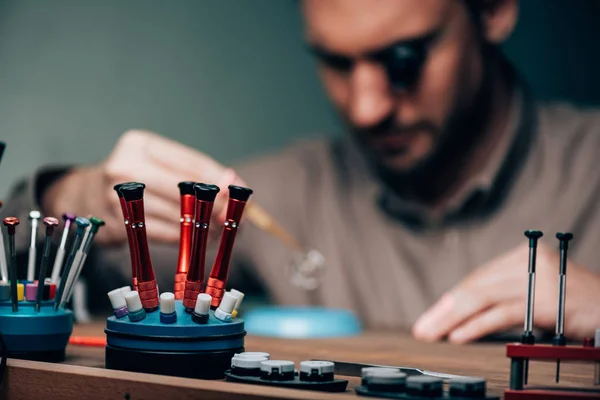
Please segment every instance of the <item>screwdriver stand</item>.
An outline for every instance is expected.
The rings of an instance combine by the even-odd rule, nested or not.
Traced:
[[[110,369],[203,379],[222,379],[226,370],[231,367],[231,358],[237,353],[244,352],[244,338],[246,334],[243,319],[237,318],[230,322],[223,322],[215,318],[212,309],[207,324],[199,324],[192,321],[191,314],[187,314],[181,300],[177,300],[175,311],[177,315],[177,322],[170,324],[160,323],[160,311],[147,312],[146,318],[138,322],[131,322],[127,316],[119,319],[113,316],[108,318],[106,327],[107,343],[105,356],[106,368]]]
[[[507,355],[511,359],[510,376],[510,385],[504,394],[506,400],[563,399],[596,399],[600,398],[600,390],[581,388],[564,388],[534,387],[528,388],[524,387],[524,364],[526,359],[542,361],[570,361],[591,363],[600,362],[600,347],[557,346],[547,345],[530,345],[515,343],[506,345]]]
[[[34,310],[34,302],[24,301],[19,301],[17,313],[12,311],[11,301],[0,301],[0,331],[5,344],[9,358],[14,358],[50,362],[62,362],[65,358],[65,351],[73,326],[73,316],[71,311],[67,309],[54,310],[55,301],[43,301],[39,313]]]

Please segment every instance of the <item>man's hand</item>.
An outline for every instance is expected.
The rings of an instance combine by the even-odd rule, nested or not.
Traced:
[[[148,239],[166,242],[176,242],[179,238],[180,195],[177,184],[182,181],[194,181],[217,184],[221,189],[215,203],[213,214],[217,220],[224,220],[228,192],[227,186],[232,183],[244,185],[232,170],[226,168],[204,154],[188,147],[150,132],[133,130],[123,134],[106,160],[95,166],[77,168],[55,183],[47,190],[42,201],[42,207],[48,215],[61,215],[65,212],[72,212],[83,216],[91,213],[107,221],[106,227],[99,232],[96,241],[102,243],[119,243],[126,240],[126,233],[123,227],[123,218],[118,197],[113,188],[115,184],[130,181],[137,181],[147,184],[144,197]]]
[[[474,340],[489,334],[517,326],[523,326],[527,292],[529,247],[525,245],[488,263],[471,274],[457,286],[447,293],[418,320],[413,328],[413,335],[420,340],[435,341],[447,337],[450,342],[463,343]],[[600,275],[581,266],[568,262],[567,267],[567,283],[565,309],[565,334],[567,338],[580,339],[591,336],[600,325]],[[534,319],[534,326],[546,330],[555,331],[558,302],[558,284],[559,256],[558,252],[539,242],[537,253]]]

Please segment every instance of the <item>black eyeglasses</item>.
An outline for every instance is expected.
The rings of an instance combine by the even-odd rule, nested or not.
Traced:
[[[380,64],[384,67],[390,83],[395,90],[409,89],[417,83],[426,60],[429,49],[438,37],[440,32],[437,31],[422,37],[397,43],[382,49],[371,52],[365,55],[364,58],[374,61]],[[342,73],[347,73],[351,71],[355,63],[355,59],[345,56],[333,53],[315,46],[309,48],[312,53],[318,60],[329,68]]]

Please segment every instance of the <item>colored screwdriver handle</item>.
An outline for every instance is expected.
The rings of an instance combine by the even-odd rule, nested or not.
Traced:
[[[134,182],[124,183],[115,185],[113,189],[115,190],[119,198],[121,208],[124,220],[124,224],[128,240],[130,257],[133,290],[137,292],[138,288],[137,278],[141,267],[138,262],[139,258],[137,255],[137,246],[134,239],[132,230],[129,227],[130,219],[129,214],[125,200],[120,190],[123,187],[127,185],[135,185],[140,183]]]
[[[7,227],[8,239],[8,245],[10,257],[9,276],[10,283],[11,287],[11,295],[12,311],[17,313],[18,309],[18,301],[17,282],[18,278],[17,267],[16,254],[15,241],[14,236],[16,231],[16,227],[20,222],[18,218],[14,217],[7,217],[3,219],[3,224]]]
[[[207,282],[206,293],[212,296],[211,308],[218,307],[224,294],[229,268],[232,251],[235,239],[240,223],[246,203],[253,192],[251,189],[233,185],[229,185],[229,198],[226,217],[216,258],[212,268]]]
[[[76,235],[69,253],[62,276],[61,276],[59,285],[57,289],[55,298],[56,300],[55,309],[58,309],[64,293],[66,286],[72,278],[72,268],[76,254],[82,242],[86,229],[90,225],[90,221],[86,218],[82,217],[78,217],[74,220],[77,226],[76,231]]]
[[[54,230],[59,224],[57,218],[47,217],[43,219],[43,223],[46,227],[44,245],[42,258],[38,278],[38,283],[35,301],[35,311],[39,313],[41,306],[41,302],[42,302],[45,284],[45,280],[49,263],[52,237]]]
[[[41,213],[36,210],[29,212],[29,216],[31,227],[31,231],[29,253],[27,273],[27,281],[34,281],[35,277],[36,254],[37,232],[39,221],[41,218]]]
[[[140,267],[137,280],[139,296],[144,309],[149,312],[157,309],[159,305],[159,299],[155,276],[149,252],[145,222],[143,194],[144,194],[145,184],[138,184],[126,185],[120,188],[127,206],[127,211],[130,218],[130,222],[128,226],[132,233],[132,237],[136,247],[136,255],[138,264]]]
[[[52,269],[51,276],[51,282],[56,284],[60,275],[66,253],[66,247],[68,236],[70,230],[71,224],[75,221],[76,215],[69,213],[63,214],[63,219],[65,223],[62,234],[61,239]]]
[[[205,266],[207,242],[211,216],[216,196],[220,190],[218,186],[200,183],[194,186],[195,194],[195,202],[193,240],[191,250],[190,267],[186,277],[183,304],[188,311],[193,311],[196,305],[197,296],[202,292],[205,276]]]
[[[8,264],[6,256],[6,252],[4,244],[4,237],[3,232],[0,228],[0,276],[2,281],[7,282],[8,282],[9,278],[8,277]],[[0,208],[2,205],[2,201],[0,201]]]
[[[87,229],[87,235],[81,245],[76,254],[73,264],[73,270],[72,279],[68,282],[64,292],[65,294],[60,301],[59,308],[63,308],[70,299],[73,293],[74,289],[85,263],[86,258],[90,251],[94,239],[100,227],[105,225],[105,221],[93,216],[90,219],[90,225]]]
[[[180,242],[178,263],[174,281],[174,291],[175,299],[179,300],[183,299],[187,274],[189,270],[192,247],[192,239],[194,227],[194,214],[196,199],[194,189],[195,182],[186,181],[178,184],[180,191]]]

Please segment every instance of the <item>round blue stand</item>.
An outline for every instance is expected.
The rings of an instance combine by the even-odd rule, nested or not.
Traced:
[[[108,318],[105,331],[107,335],[106,360],[106,368],[113,369],[207,379],[218,379],[223,378],[225,370],[229,369],[231,360],[234,354],[244,351],[244,320],[238,318],[230,322],[223,322],[215,318],[211,310],[207,324],[198,324],[192,321],[191,314],[186,313],[182,302],[178,300],[176,304],[177,322],[169,324],[160,323],[160,311],[149,312],[144,320],[132,323],[127,316],[119,319],[113,316]]]
[[[0,331],[5,342],[9,357],[41,361],[59,362],[64,360],[66,347],[73,328],[73,316],[71,311],[67,309],[54,310],[55,301],[45,301],[41,303],[41,308],[39,312],[34,311],[34,302],[20,301],[17,312],[12,312],[12,304],[3,300],[0,304]]]
[[[246,329],[249,334],[260,336],[287,338],[328,338],[354,336],[360,334],[362,330],[361,324],[356,315],[347,310],[312,307],[296,307],[270,306],[252,309],[245,313]]]

